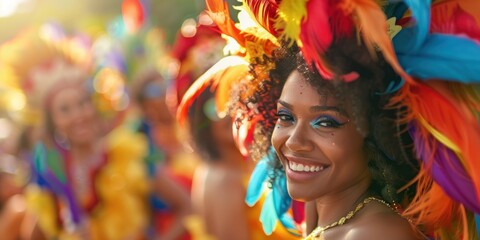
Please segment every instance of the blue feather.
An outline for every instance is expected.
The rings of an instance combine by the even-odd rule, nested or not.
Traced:
[[[423,79],[442,79],[467,83],[480,83],[480,45],[466,38],[456,36],[441,34],[432,34],[428,36],[422,47],[413,53],[405,49],[409,44],[404,43],[411,41],[408,37],[409,34],[402,34],[410,31],[410,29],[404,29],[393,39],[399,62],[406,72],[413,76]]]
[[[391,81],[388,86],[386,90],[383,92],[376,92],[377,95],[381,95],[390,94],[396,92],[404,85],[405,81],[404,79],[401,79],[399,82]]]
[[[388,6],[387,4],[384,8],[385,16],[386,14],[387,18],[396,17],[396,19],[401,19],[404,15],[407,10],[408,10],[408,6],[400,0],[394,0],[396,1],[390,0]]]
[[[294,221],[292,217],[287,214],[284,214],[283,216],[279,218],[280,223],[285,227],[287,231],[294,235],[299,236],[300,236],[298,229],[297,229]]]
[[[275,228],[277,223],[278,219],[273,202],[273,198],[271,192],[267,194],[265,198],[260,216],[260,222],[262,223],[263,229],[266,235],[271,235]]]
[[[480,215],[476,214],[475,215],[475,219],[477,231],[478,234],[480,234]]]
[[[408,6],[412,12],[412,16],[415,18],[416,24],[409,29],[412,31],[407,31],[402,34],[408,34],[411,41],[403,43],[408,45],[407,49],[411,52],[415,52],[419,50],[423,44],[429,32],[430,22],[430,8],[431,0],[403,0]]]
[[[291,198],[288,193],[286,180],[286,176],[284,171],[277,171],[277,176],[276,176],[272,190],[273,200],[274,205],[277,216],[281,216],[285,213],[287,212],[290,207],[292,199]]]
[[[269,164],[268,163],[268,156],[266,156],[260,160],[256,165],[251,175],[247,189],[246,198],[245,196],[245,201],[247,205],[252,206],[256,204],[260,198],[263,192],[264,188],[264,182],[267,180]]]

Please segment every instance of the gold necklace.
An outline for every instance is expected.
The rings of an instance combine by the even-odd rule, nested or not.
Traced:
[[[308,240],[323,239],[323,235],[326,230],[345,224],[346,222],[352,218],[367,204],[373,201],[376,201],[383,204],[388,207],[391,208],[390,204],[389,204],[383,200],[375,198],[376,197],[369,197],[367,198],[366,198],[355,207],[355,209],[351,211],[346,215],[340,218],[339,220],[328,225],[323,227],[318,227],[313,230],[304,240]]]

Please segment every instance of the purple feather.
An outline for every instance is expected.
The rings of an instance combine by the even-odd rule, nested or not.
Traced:
[[[409,132],[414,142],[417,155],[423,162],[424,166],[430,166],[430,172],[435,182],[441,186],[448,196],[460,203],[470,210],[480,214],[480,201],[478,200],[474,185],[468,174],[464,168],[461,162],[453,151],[449,149],[430,135],[424,136],[419,129],[420,127],[418,122],[412,122],[409,126]]]
[[[54,174],[54,173],[48,170],[43,175],[44,178],[48,184],[48,187],[57,195],[65,197],[68,203],[73,222],[76,224],[79,224],[81,219],[80,218],[80,210],[73,193],[69,187],[68,184],[63,184]]]

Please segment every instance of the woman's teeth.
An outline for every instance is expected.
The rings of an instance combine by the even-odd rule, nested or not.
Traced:
[[[288,161],[289,162],[289,166],[291,170],[299,172],[318,172],[324,170],[324,167],[322,166],[307,165],[302,164],[298,164],[294,162]]]

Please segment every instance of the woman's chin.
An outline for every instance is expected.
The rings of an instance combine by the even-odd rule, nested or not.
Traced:
[[[299,201],[308,202],[317,199],[317,196],[313,195],[315,194],[311,192],[312,190],[311,188],[307,188],[304,186],[298,186],[298,184],[290,183],[287,180],[287,189],[289,194],[292,199]]]

